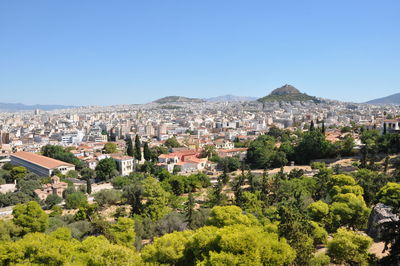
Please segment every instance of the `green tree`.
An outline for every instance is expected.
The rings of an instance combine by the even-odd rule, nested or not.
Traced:
[[[123,187],[123,198],[125,198],[127,204],[131,205],[132,209],[132,214],[142,214],[143,210],[143,200],[144,189],[142,183],[138,181]]]
[[[310,128],[309,126],[309,131],[315,131],[314,121],[312,120],[311,119]]]
[[[56,159],[73,164],[75,165],[78,170],[83,168],[84,166],[84,162],[80,160],[72,154],[69,150],[65,149],[62,146],[52,145],[49,144],[42,147],[41,151],[42,155]]]
[[[86,192],[90,195],[92,191],[91,180],[91,179],[95,178],[95,176],[96,172],[92,169],[88,168],[83,168],[81,171],[81,178],[86,181]]]
[[[45,203],[47,206],[51,208],[52,207],[55,205],[56,205],[62,202],[62,198],[55,194],[52,194],[50,195],[46,198]]]
[[[133,138],[129,137],[125,139],[126,144],[127,148],[126,152],[128,156],[129,156],[133,157],[134,155],[134,151],[133,146],[132,139]]]
[[[192,229],[193,227],[194,218],[195,214],[195,200],[191,191],[190,193],[189,191],[188,200],[185,205],[185,212],[186,220],[188,224],[188,227]]]
[[[354,150],[355,146],[354,138],[350,135],[346,135],[344,139],[338,142],[338,147],[339,153],[343,156],[350,156],[354,154]]]
[[[332,198],[336,195],[340,194],[351,193],[352,193],[358,196],[362,196],[364,192],[362,187],[356,184],[356,181],[352,176],[348,175],[340,174],[338,175],[332,175],[330,178],[328,185],[329,189],[329,193]]]
[[[212,207],[218,205],[225,205],[227,202],[227,196],[222,192],[223,186],[222,180],[219,178],[218,182],[215,184],[213,188],[208,191],[208,202],[207,200],[208,205]]]
[[[122,196],[122,192],[118,190],[112,189],[105,189],[98,192],[93,195],[97,203],[101,206],[116,204],[117,202],[121,201]]]
[[[319,224],[317,222],[311,221],[310,220],[310,224],[312,228],[311,235],[312,239],[313,237],[314,245],[315,247],[321,244],[326,244],[328,238],[328,234],[326,230]]]
[[[25,178],[26,179],[18,179],[16,188],[17,186],[18,191],[24,193],[28,195],[33,199],[37,198],[36,194],[34,191],[42,187],[42,184],[37,180],[33,180],[35,179],[30,180]]]
[[[75,209],[86,206],[88,204],[86,195],[81,192],[74,192],[72,193],[67,195],[65,201],[66,205],[64,206],[69,209]]]
[[[129,218],[120,217],[119,219],[118,217],[117,223],[111,225],[110,229],[110,233],[112,240],[112,242],[116,244],[125,246],[129,248],[134,248],[135,236],[136,236],[135,231],[135,227],[134,220]]]
[[[332,144],[325,139],[325,135],[318,130],[313,130],[315,131],[310,130],[310,132],[306,132],[303,136],[299,143],[295,149],[295,157],[297,163],[308,164],[311,160],[315,159],[319,159],[323,158],[332,157],[335,153],[333,144]]]
[[[334,263],[340,264],[357,265],[368,265],[368,251],[372,243],[372,239],[370,237],[358,234],[358,233],[350,231],[343,229],[339,229],[337,233],[333,235],[333,239],[328,243],[328,254]]]
[[[95,169],[97,178],[103,181],[107,181],[116,176],[117,172],[117,165],[116,161],[112,158],[107,158],[100,160],[98,164]]]
[[[275,144],[275,140],[273,137],[266,135],[260,135],[255,141],[251,142],[247,152],[246,162],[253,168],[261,169],[265,169],[271,167],[271,159],[273,152]]]
[[[13,180],[18,180],[22,179],[26,176],[28,172],[26,168],[22,166],[14,166],[10,172],[10,174]]]
[[[31,201],[25,204],[19,204],[14,207],[13,212],[13,220],[14,224],[21,227],[21,234],[25,234],[33,232],[43,232],[47,229],[48,225],[48,216],[42,209],[38,203],[34,201]]]
[[[148,263],[158,264],[173,265],[184,265],[185,257],[184,259],[186,245],[189,241],[190,237],[193,233],[192,231],[185,231],[183,232],[174,232],[170,234],[167,234],[159,238],[155,238],[153,244],[145,246],[145,247],[142,251],[142,256],[144,261]]]
[[[103,236],[96,237],[92,236],[88,237],[82,242],[72,238],[71,231],[66,228],[60,228],[50,234],[36,233],[31,233],[25,236],[21,239],[14,242],[4,242],[0,243],[0,248],[1,252],[0,261],[0,265],[14,265],[18,264],[31,265],[142,265],[142,261],[138,255],[133,249],[120,245],[112,244]]]
[[[380,189],[376,196],[378,201],[388,206],[391,206],[395,208],[399,208],[400,206],[400,184],[392,182],[389,182],[384,186]]]
[[[136,135],[135,140],[134,152],[134,156],[136,160],[141,161],[142,159],[141,144],[140,140],[139,135]]]
[[[380,133],[376,130],[368,130],[362,132],[360,138],[362,142],[363,146],[362,146],[360,151],[361,153],[361,167],[363,168],[367,167],[367,163],[369,160],[373,161],[377,152],[379,151],[378,146],[377,140],[378,140]]]
[[[177,148],[181,146],[175,137],[174,137],[167,139],[164,144],[166,147],[171,148]]]
[[[143,155],[145,160],[147,161],[151,161],[153,157],[150,149],[147,142],[144,143],[143,151]]]
[[[295,256],[294,250],[287,244],[286,240],[273,233],[266,233],[261,226],[246,226],[241,223],[223,227],[224,228],[206,227],[198,229],[190,238],[187,244],[184,252],[185,256],[185,265],[192,265],[196,263],[200,263],[204,265],[225,265],[232,262],[235,265],[288,265],[293,263]]]
[[[12,237],[20,235],[21,228],[20,227],[15,225],[11,220],[0,220],[0,243],[4,241],[11,241],[12,239]]]
[[[310,204],[307,208],[308,215],[309,215],[312,220],[316,222],[320,222],[320,223],[328,216],[329,212],[329,205],[322,201],[318,201]]]
[[[318,200],[326,198],[328,194],[330,185],[329,182],[331,181],[331,177],[333,174],[333,170],[326,167],[324,163],[320,164],[319,163],[315,163],[311,165],[313,169],[318,169],[318,173],[313,176],[317,180],[316,184],[316,188],[313,196],[314,200]]]
[[[263,211],[264,203],[260,198],[260,193],[257,192],[253,193],[246,191],[242,193],[242,203],[241,205],[243,209],[244,210],[249,213],[253,214],[257,216],[262,216]]]
[[[212,208],[209,219],[208,218],[207,224],[212,226],[221,227],[238,224],[242,224],[248,226],[260,225],[255,216],[248,214],[243,214],[242,209],[236,206],[217,206]]]
[[[201,153],[201,157],[204,158],[211,158],[217,156],[217,153],[214,145],[208,145],[204,146],[202,151]]]
[[[325,254],[324,254],[318,253],[320,254],[316,254],[310,261],[310,265],[315,266],[329,266],[330,262],[330,257]]]
[[[143,215],[148,217],[155,221],[160,219],[170,211],[170,208],[168,207],[169,199],[169,193],[164,190],[156,179],[152,177],[148,177],[142,181],[143,189],[143,199],[145,200],[145,204],[143,206]]]
[[[388,176],[371,170],[365,169],[361,169],[354,173],[353,174],[359,185],[363,188],[364,192],[363,197],[364,195],[364,199],[368,206],[370,206],[374,203],[376,202],[376,196],[379,190],[392,179]]]
[[[370,209],[366,206],[365,202],[362,197],[363,196],[358,196],[352,193],[348,193],[344,194],[340,194],[336,195],[333,199],[333,203],[330,205],[330,209],[333,215],[334,223],[334,227],[337,228],[341,226],[347,226],[356,229],[362,229],[366,226],[370,212]]]
[[[74,170],[69,170],[66,175],[66,177],[71,178],[78,178],[79,176],[79,175],[78,171]]]
[[[118,149],[116,144],[112,142],[108,142],[104,145],[103,152],[103,153],[107,154],[111,154],[119,152],[118,151]]]
[[[296,206],[285,205],[281,205],[278,210],[280,222],[278,226],[280,236],[285,238],[293,249],[296,250],[296,259],[295,261],[297,265],[308,265],[312,257],[314,250],[314,243],[315,241],[312,237],[313,227],[306,217],[302,214]]]
[[[224,157],[226,158],[222,158],[218,159],[218,162],[217,167],[225,172],[232,172],[238,170],[240,167],[240,163],[239,158],[235,157]]]

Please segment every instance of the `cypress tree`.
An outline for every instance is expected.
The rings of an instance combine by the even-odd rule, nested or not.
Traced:
[[[144,143],[143,151],[144,159],[147,161],[151,161],[152,157],[151,155],[151,151],[150,150],[147,142]]]
[[[321,131],[324,135],[325,131],[325,125],[324,121],[322,121],[322,126]]]
[[[314,125],[314,121],[312,120],[310,124],[310,127],[309,131],[314,131],[315,127]]]
[[[185,213],[186,219],[186,220],[190,229],[193,229],[194,214],[195,210],[194,209],[195,205],[195,201],[192,192],[190,191],[188,196],[188,200],[186,203],[185,209],[186,215]]]
[[[135,139],[134,156],[136,159],[136,160],[140,161],[142,160],[141,149],[141,145],[140,140],[138,135],[136,135]]]
[[[89,196],[92,192],[92,188],[90,179],[86,179],[86,185],[87,183],[86,190],[87,194],[89,194]]]
[[[134,155],[134,153],[132,140],[129,136],[129,138],[126,138],[127,150],[127,155],[133,157]]]

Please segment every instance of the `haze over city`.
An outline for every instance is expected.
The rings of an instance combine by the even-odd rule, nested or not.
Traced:
[[[400,92],[399,80],[400,60],[400,33],[399,1],[311,1],[122,1],[91,1],[1,1],[0,6],[0,80],[1,102],[20,102],[28,104],[99,105],[146,103],[168,95],[205,98],[228,94],[243,96],[261,97],[288,82],[309,95],[343,101],[362,102]]]

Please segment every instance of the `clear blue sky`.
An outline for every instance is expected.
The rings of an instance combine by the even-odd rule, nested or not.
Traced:
[[[82,105],[93,104],[106,105],[113,104],[144,103],[168,95],[179,95],[191,97],[209,97],[227,94],[251,96],[264,96],[275,88],[288,83],[311,95],[335,99],[359,102],[400,92],[400,0],[295,0],[291,1],[213,0],[104,1],[100,0],[24,0],[0,1],[0,102],[45,103]]]

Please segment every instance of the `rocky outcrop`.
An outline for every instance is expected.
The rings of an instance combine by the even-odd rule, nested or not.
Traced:
[[[368,235],[378,241],[381,236],[381,229],[380,225],[387,222],[398,221],[399,217],[396,215],[392,213],[391,207],[385,205],[381,203],[378,203],[373,209],[369,218],[368,225],[368,229],[367,231]]]

